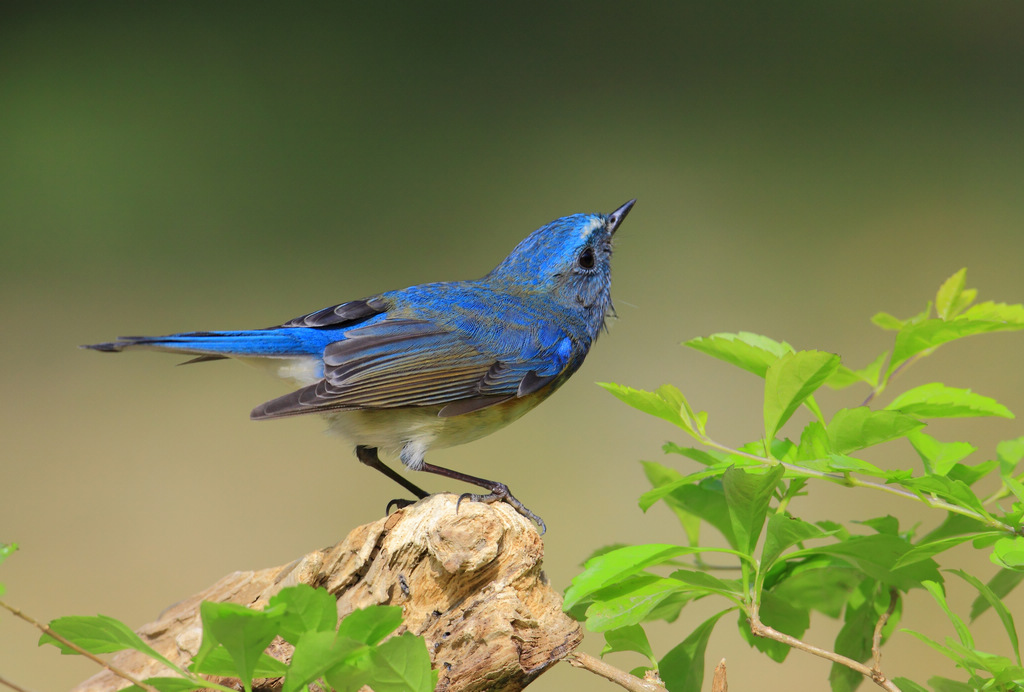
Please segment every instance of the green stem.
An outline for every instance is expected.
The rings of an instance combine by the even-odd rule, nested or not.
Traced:
[[[869,488],[920,502],[931,508],[940,509],[965,516],[974,519],[990,528],[1021,536],[1024,527],[1015,527],[991,517],[935,497],[923,497],[913,492],[897,486],[869,481],[847,474],[830,473],[810,469],[788,462],[782,462],[733,449],[706,437],[701,440],[705,445],[725,452],[760,462],[770,467],[781,463],[786,469],[812,477],[850,487]]]

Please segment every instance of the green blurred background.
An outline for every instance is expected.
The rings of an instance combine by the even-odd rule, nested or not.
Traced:
[[[3,333],[0,538],[23,547],[0,571],[9,600],[41,619],[102,612],[137,626],[231,571],[277,565],[340,539],[354,526],[376,519],[397,488],[365,468],[314,419],[252,424],[247,411],[284,389],[241,364],[219,363],[176,368],[174,357],[146,354],[111,357],[75,348],[118,335],[266,326],[323,306],[414,283],[480,276],[537,226],[568,212],[610,211],[634,196],[640,200],[616,239],[615,294],[619,317],[574,380],[535,414],[478,443],[434,454],[433,462],[505,482],[548,522],[546,570],[555,588],[564,589],[587,553],[607,542],[682,541],[663,506],[642,515],[635,499],[646,487],[638,459],[661,460],[660,444],[680,434],[617,403],[592,383],[608,380],[649,388],[671,381],[710,414],[714,435],[731,444],[758,436],[760,381],[679,346],[681,340],[718,331],[748,330],[839,353],[858,368],[889,344],[867,321],[877,309],[905,316],[918,311],[943,279],[964,265],[983,299],[1024,302],[1024,6],[1019,3],[830,3],[320,4],[178,2],[5,4],[0,9],[0,280]],[[1020,333],[952,344],[908,374],[901,385],[941,379],[1024,409]],[[781,667],[751,653],[724,621],[708,648],[709,665],[727,656],[734,690],[825,689],[827,665],[796,653]],[[36,647],[33,629],[0,613],[0,674],[36,690],[61,690],[96,671],[90,664]],[[883,495],[818,487],[790,509],[808,518],[862,519],[898,511],[905,525],[938,519]],[[923,678],[950,667],[907,635],[897,635],[886,653],[886,672]],[[971,438],[989,456],[996,440],[1021,435],[1019,422],[999,420],[934,425],[940,439]],[[906,622],[941,639],[952,632],[921,593],[911,594]],[[535,690],[612,688],[586,673],[561,666],[538,681]],[[673,627],[653,628],[660,654],[711,611],[713,603]],[[1010,653],[991,611],[979,623],[981,648]],[[994,568],[967,547],[947,560],[987,576]],[[907,467],[917,458],[898,444],[877,462]],[[836,624],[818,620],[808,639],[830,643]],[[863,398],[856,390],[824,397],[831,410]],[[952,605],[965,614],[971,595],[955,586]],[[628,669],[643,661],[619,654],[610,661]],[[603,640],[591,635],[584,646],[596,654]]]

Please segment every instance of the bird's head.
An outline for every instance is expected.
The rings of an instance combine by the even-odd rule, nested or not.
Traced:
[[[488,279],[505,284],[514,290],[545,293],[568,307],[586,310],[594,324],[600,325],[611,308],[610,288],[611,274],[612,238],[636,200],[631,200],[609,214],[575,214],[557,219],[534,231],[515,248],[506,259],[488,275]]]

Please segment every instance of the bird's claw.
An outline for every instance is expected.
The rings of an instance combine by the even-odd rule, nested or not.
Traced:
[[[456,507],[456,513],[463,500],[469,500],[475,502],[493,503],[499,501],[503,501],[510,505],[521,515],[534,523],[538,526],[540,536],[546,532],[546,525],[542,519],[530,510],[510,492],[506,484],[496,483],[490,489],[490,493],[486,494],[464,493],[459,496]]]
[[[385,515],[389,515],[392,509],[399,510],[403,509],[416,503],[418,501],[401,498],[395,498],[388,502],[385,511]]]

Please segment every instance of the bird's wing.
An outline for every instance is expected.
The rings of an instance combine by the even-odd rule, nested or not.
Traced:
[[[324,350],[324,378],[319,382],[265,403],[253,410],[252,417],[259,419],[335,410],[374,409],[425,406],[443,406],[441,416],[457,415],[532,393],[557,377],[562,368],[541,358],[520,363],[486,354],[473,345],[469,335],[431,320],[389,318],[347,330],[343,339],[330,343]]]

